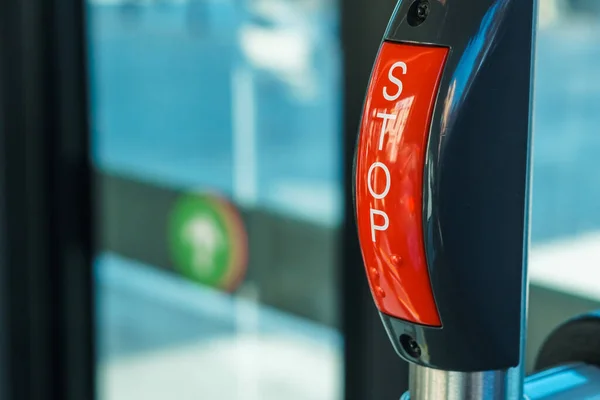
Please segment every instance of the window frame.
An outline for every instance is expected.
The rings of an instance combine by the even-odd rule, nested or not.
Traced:
[[[89,149],[87,63],[87,43],[85,31],[85,3],[77,0],[7,0],[0,5],[0,322],[3,328],[0,332],[0,398],[26,400],[94,400],[95,394],[94,300],[92,265],[92,228],[93,217],[92,174]]]

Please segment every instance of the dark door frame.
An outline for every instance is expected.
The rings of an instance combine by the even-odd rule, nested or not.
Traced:
[[[0,398],[13,400],[94,400],[94,319],[92,269],[92,179],[89,147],[87,66],[84,2],[76,0],[7,0],[0,4],[0,327]]]
[[[408,366],[396,354],[386,334],[368,289],[358,241],[354,215],[352,189],[352,163],[364,98],[372,67],[389,19],[396,4],[396,0],[377,1],[357,0],[342,0],[340,4],[341,10],[341,36],[343,55],[344,93],[343,97],[344,187],[344,223],[342,231],[342,258],[340,274],[342,278],[343,331],[345,342],[345,399],[350,400],[379,399],[398,399],[408,387]]]

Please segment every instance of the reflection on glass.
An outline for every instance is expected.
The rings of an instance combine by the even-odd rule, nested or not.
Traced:
[[[331,2],[272,0],[250,1],[218,0],[89,0],[90,47],[94,157],[100,176],[100,253],[97,259],[100,397],[107,400],[198,399],[341,399],[341,341],[338,329],[335,244],[341,215],[339,119],[339,47],[336,29],[337,10]]]
[[[532,228],[533,249],[530,261],[530,269],[533,282],[600,300],[597,279],[597,261],[600,257],[600,166],[597,161],[600,150],[600,137],[598,129],[600,125],[600,78],[597,66],[600,59],[600,2],[589,0],[540,1],[537,38],[534,101],[534,154]]]
[[[551,385],[548,380],[541,379],[537,380],[525,381],[525,388],[526,392],[532,399],[542,399],[547,398],[553,395],[560,394],[584,385],[589,382],[587,378],[576,371],[567,369],[552,375]]]

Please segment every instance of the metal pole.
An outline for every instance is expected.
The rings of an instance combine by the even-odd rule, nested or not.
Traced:
[[[523,379],[520,367],[501,371],[467,372],[446,371],[410,364],[409,371],[409,394],[405,395],[404,400],[434,400],[438,399],[453,400],[494,400],[515,399],[519,398]]]

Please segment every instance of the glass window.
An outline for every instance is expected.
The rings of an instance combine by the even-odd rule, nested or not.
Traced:
[[[577,243],[582,245],[588,241],[594,241],[600,228],[600,176],[596,161],[600,150],[600,137],[597,133],[600,125],[600,80],[597,70],[597,60],[600,55],[599,37],[600,29],[600,8],[596,1],[578,0],[541,2],[536,57],[536,77],[534,99],[534,132],[535,136],[534,157],[532,236],[534,248],[549,243],[554,250],[561,248],[558,243]],[[543,279],[555,280],[557,284],[574,285],[575,274],[569,273],[565,281],[550,271],[550,264],[544,262]],[[569,256],[570,264],[586,263],[589,256],[576,260]],[[534,262],[532,274],[534,278],[538,278]],[[558,261],[558,253],[552,257]]]
[[[96,263],[97,285],[100,400],[167,399],[334,399],[342,397],[342,345],[337,311],[336,246],[341,216],[340,55],[336,4],[327,0],[88,0],[94,160],[99,175],[100,215],[100,251]]]
[[[600,56],[600,2],[592,0],[540,0],[537,39],[534,102],[534,153],[532,231],[532,248],[529,267],[533,288],[530,305],[530,333],[529,342],[531,367],[537,348],[552,328],[566,319],[600,305],[600,298],[598,264],[600,256],[600,168],[597,161],[600,153],[600,76],[597,69]]]

